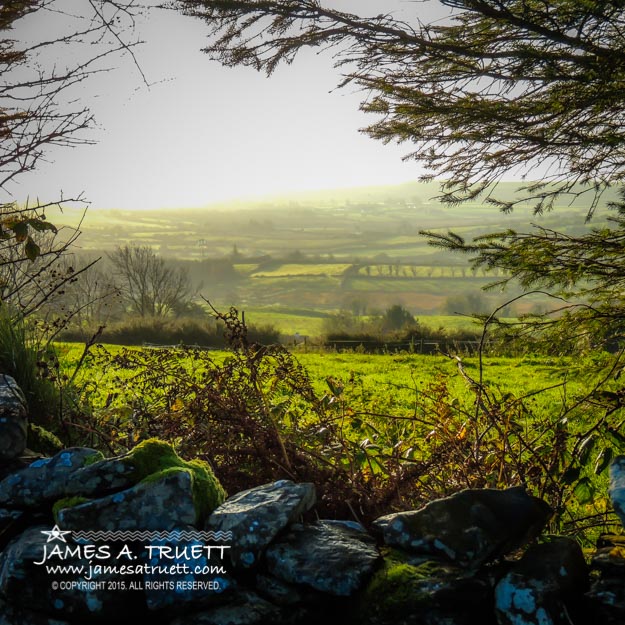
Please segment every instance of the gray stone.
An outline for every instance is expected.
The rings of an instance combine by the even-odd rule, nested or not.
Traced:
[[[130,465],[120,461],[117,457],[98,461],[78,469],[67,476],[63,484],[53,485],[45,491],[45,495],[48,500],[55,500],[61,497],[74,496],[90,497],[96,495],[106,495],[110,493],[128,488],[136,484],[137,480],[134,468]]]
[[[102,457],[101,453],[95,450],[87,448],[70,448],[60,452],[51,458],[47,458],[36,460],[27,467],[4,478],[0,483],[0,505],[10,508],[16,508],[25,509],[39,507],[48,502],[53,501],[65,495],[65,486],[72,473],[83,467],[90,459]]]
[[[10,375],[0,374],[0,465],[18,458],[26,449],[28,424],[26,399],[16,382]]]
[[[244,591],[234,595],[231,603],[204,611],[186,615],[175,619],[170,625],[265,625],[269,624],[276,625],[284,622],[281,610],[252,592]]]
[[[343,527],[320,522],[313,525],[294,524],[287,534],[273,543],[266,551],[266,559],[269,572],[276,577],[288,583],[305,585],[322,592],[338,596],[350,596],[362,587],[372,572],[378,559],[379,555],[370,538],[358,531]]]
[[[621,455],[615,458],[611,464],[609,472],[610,476],[609,489],[609,495],[614,509],[620,520],[622,525],[625,526],[625,456]]]
[[[102,498],[59,510],[57,516],[59,526],[66,530],[112,531],[153,530],[171,530],[176,527],[195,524],[198,515],[192,491],[192,476],[186,469],[165,472],[163,476],[157,474],[129,489]]]
[[[574,609],[587,589],[588,583],[588,570],[580,546],[572,539],[564,537],[557,537],[550,542],[531,546],[522,557],[498,583],[495,589],[495,611],[499,625],[571,625],[570,614],[580,611]]]
[[[33,610],[55,618],[88,622],[111,622],[120,614],[130,617],[144,614],[146,610],[143,595],[127,588],[123,590],[118,585],[110,586],[122,579],[128,584],[133,578],[129,576],[121,577],[111,574],[100,574],[89,568],[90,564],[101,564],[83,552],[68,554],[65,549],[80,549],[78,545],[58,539],[48,542],[48,536],[42,531],[51,531],[49,527],[31,527],[11,542],[0,556],[0,596],[21,609]],[[47,569],[46,564],[53,566],[62,564],[76,567],[73,574],[52,572]],[[76,582],[76,586],[59,584],[66,581]],[[55,554],[55,547],[61,552]]]
[[[227,500],[212,513],[207,522],[207,529],[218,531],[232,531],[232,541],[231,559],[234,565],[241,568],[250,568],[256,566],[264,550],[281,531],[315,504],[315,487],[309,483],[297,484],[289,480],[282,480],[238,493]]]
[[[0,508],[0,553],[9,540],[13,538],[23,528],[20,522],[24,517],[24,512],[17,510],[9,510]]]
[[[441,557],[464,566],[478,567],[524,544],[539,533],[551,514],[549,506],[540,499],[528,495],[523,487],[515,487],[504,490],[488,489],[467,489],[449,497],[433,501],[418,510],[391,514],[378,518],[373,524],[374,529],[381,531],[386,545],[399,547],[418,554]]]
[[[18,608],[0,598],[0,625],[69,625],[67,622],[48,617],[40,613]]]
[[[270,575],[260,574],[256,576],[256,589],[263,597],[267,598],[270,602],[280,606],[292,606],[302,604],[318,604],[321,596],[319,592],[300,586],[295,586],[282,581]]]
[[[607,625],[622,625],[625,621],[625,535],[605,535],[600,537],[597,545],[598,549],[592,558],[591,567],[594,571],[594,580],[590,589],[586,596],[595,622]]]

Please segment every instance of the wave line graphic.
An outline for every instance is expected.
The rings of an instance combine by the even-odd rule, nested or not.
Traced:
[[[190,531],[184,530],[162,531],[132,531],[128,530],[122,531],[117,531],[76,531],[72,532],[72,538],[80,540],[105,541],[146,541],[159,540],[178,541],[182,540],[215,541],[227,541],[232,539],[232,531],[204,531],[196,530]]]

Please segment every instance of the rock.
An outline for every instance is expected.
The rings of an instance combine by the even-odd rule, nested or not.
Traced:
[[[27,509],[39,507],[48,502],[53,501],[65,494],[65,486],[72,473],[83,467],[88,462],[102,459],[102,454],[94,449],[77,447],[63,450],[51,458],[47,458],[36,460],[27,467],[4,478],[0,483],[0,505],[11,508]]]
[[[305,585],[319,591],[338,596],[350,596],[361,588],[373,571],[379,556],[370,538],[358,531],[343,527],[320,522],[313,525],[293,525],[287,534],[273,543],[266,551],[267,568],[272,575],[288,583]]]
[[[625,535],[601,535],[597,543],[597,550],[594,554],[591,561],[591,568],[599,570],[602,575],[625,575]]]
[[[442,557],[464,566],[477,567],[522,545],[539,533],[551,514],[549,506],[540,499],[528,495],[523,487],[514,487],[503,490],[489,489],[467,489],[449,497],[433,501],[418,510],[390,514],[379,518],[372,524],[375,529],[382,532],[385,543],[390,546],[395,546],[417,554]]]
[[[307,483],[297,484],[289,480],[282,480],[237,493],[222,504],[211,514],[206,525],[208,530],[232,532],[231,549],[230,557],[234,565],[241,568],[250,568],[256,566],[262,554],[271,541],[286,527],[314,505],[315,501],[315,492],[314,485]]]
[[[318,605],[326,602],[321,599],[322,595],[317,591],[300,586],[295,586],[282,581],[270,575],[262,574],[256,575],[256,590],[264,597],[268,599],[271,603],[281,606],[292,606],[304,604],[309,605]]]
[[[84,552],[78,553],[80,546],[60,540],[48,541],[49,527],[36,526],[29,529],[12,541],[0,556],[0,596],[18,608],[36,611],[57,618],[81,622],[108,622],[119,620],[120,613],[129,619],[137,618],[146,613],[145,602],[142,594],[128,589],[121,589],[117,584],[121,578],[112,574],[99,574],[88,568],[91,560]],[[77,567],[72,574],[49,571],[46,565],[70,565]],[[133,578],[127,575],[124,579],[127,585]],[[71,555],[64,553],[65,549],[75,550]],[[54,554],[55,546],[60,550],[61,554]],[[75,584],[60,584],[60,582],[75,582]],[[47,563],[43,560],[46,553]]]
[[[26,448],[28,423],[27,416],[27,407],[25,398],[15,379],[6,374],[0,374],[0,465],[18,458]]]
[[[229,563],[227,546],[217,543],[205,544],[196,540],[159,540],[151,539],[148,551],[144,552],[141,557],[147,564],[157,567],[164,564],[169,567],[174,566],[184,573],[177,575],[169,575],[165,580],[160,572],[145,574],[143,578],[148,609],[155,611],[179,612],[192,607],[196,609],[229,601],[229,596],[237,587],[236,580],[226,571]],[[193,527],[186,527],[186,531],[193,531]]]
[[[48,617],[39,613],[27,610],[17,608],[6,602],[0,598],[0,625],[69,625],[67,622]]]
[[[565,537],[558,537],[547,543],[537,544],[530,547],[523,556],[498,583],[495,589],[495,608],[498,625],[571,625],[570,615],[579,612],[579,603],[588,585],[588,576],[587,567],[580,547],[575,540]]]
[[[625,621],[625,536],[616,535],[614,536],[601,536],[598,542],[598,549],[591,562],[591,568],[597,573],[590,589],[586,596],[589,602],[590,610],[594,617],[594,622],[606,625],[622,625]]]
[[[24,517],[24,512],[17,510],[0,509],[0,553],[9,541],[18,533],[20,529],[24,529],[20,522]]]
[[[0,506],[12,508],[34,508],[68,497],[100,497],[128,489],[151,476],[174,468],[185,469],[193,476],[192,486],[201,521],[225,499],[225,492],[207,464],[199,460],[185,461],[176,454],[171,445],[155,439],[150,439],[141,443],[128,453],[115,458],[103,459],[102,453],[86,448],[72,448],[61,451],[50,459],[37,460],[28,467],[8,476],[0,482]]]
[[[413,557],[401,551],[391,549],[385,554],[382,566],[373,576],[366,589],[359,598],[354,623],[361,625],[472,625],[476,623],[483,625],[494,625],[494,616],[492,612],[492,589],[488,580],[478,577],[464,569],[446,562]]]
[[[285,620],[283,612],[277,607],[252,592],[244,591],[233,596],[231,603],[204,611],[183,616],[175,619],[169,625],[265,625],[269,624],[276,625],[281,625],[289,622],[297,624],[297,620]],[[297,618],[298,612],[291,613],[291,618]]]
[[[615,457],[611,464],[609,472],[610,476],[609,490],[609,494],[613,507],[621,522],[625,527],[625,456],[622,455]]]
[[[225,500],[226,494],[208,463],[198,459],[187,461],[179,457],[172,446],[168,443],[155,439],[149,439],[142,442],[127,454],[118,458],[118,461],[127,466],[132,468],[135,479],[138,482],[152,475],[176,468],[185,469],[193,475],[193,491],[201,523],[205,521],[209,514]]]
[[[60,498],[77,496],[88,497],[107,495],[130,487],[136,484],[138,480],[132,467],[120,462],[118,458],[98,459],[94,462],[90,461],[84,466],[69,474],[63,482],[59,480],[52,484],[45,490],[44,495],[48,501],[54,501]]]
[[[148,478],[132,488],[104,497],[69,507],[62,507],[58,509],[56,518],[60,527],[67,530],[107,531],[111,532],[141,530],[171,530],[176,527],[194,524],[198,518],[198,509],[194,500],[192,472],[184,469],[173,468]]]

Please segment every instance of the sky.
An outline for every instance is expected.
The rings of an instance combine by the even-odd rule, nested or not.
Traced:
[[[335,89],[340,77],[330,54],[302,53],[291,66],[281,66],[270,78],[249,68],[224,68],[199,51],[207,43],[207,27],[200,21],[169,12],[155,11],[137,21],[136,36],[146,42],[136,49],[137,60],[150,86],[146,86],[130,56],[114,60],[115,69],[90,79],[75,96],[89,105],[99,125],[86,136],[97,144],[52,150],[34,173],[22,176],[11,190],[15,199],[71,197],[83,193],[95,208],[154,208],[203,206],[222,201],[316,189],[393,184],[417,179],[422,171],[415,162],[401,162],[410,146],[383,145],[358,131],[374,119],[357,110],[363,95],[352,88]],[[407,18],[425,10],[425,4],[408,0],[331,0],[327,3],[343,10],[373,15],[386,10]],[[15,34],[35,40],[54,29],[54,19],[67,26],[68,17],[38,13],[21,23]]]

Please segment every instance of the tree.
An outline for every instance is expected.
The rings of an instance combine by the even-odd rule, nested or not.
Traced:
[[[529,0],[439,0],[453,11],[448,21],[422,22],[415,2],[415,18],[410,24],[384,13],[368,18],[333,10],[316,0],[178,0],[179,8],[207,22],[212,39],[205,52],[225,65],[249,65],[271,74],[280,62],[290,63],[302,47],[323,47],[336,49],[337,65],[345,71],[342,86],[354,82],[367,92],[361,108],[380,117],[364,131],[376,139],[415,144],[408,157],[422,162],[435,174],[446,179],[443,185],[445,199],[455,202],[489,192],[488,200],[506,209],[533,198],[537,212],[549,208],[560,194],[591,193],[589,210],[593,211],[598,193],[608,186],[622,182],[625,171],[622,76],[625,69],[625,8],[620,2],[601,0],[536,2]],[[544,161],[550,165],[539,181],[526,183],[518,198],[496,199],[490,193],[499,178],[513,170],[527,174]]]
[[[148,246],[126,246],[118,248],[108,255],[117,279],[117,285],[127,305],[133,312],[141,317],[160,317],[165,316],[184,306],[191,298],[192,290],[187,271],[182,268],[172,268]]]
[[[95,331],[99,325],[119,318],[123,313],[122,303],[120,299],[119,289],[115,286],[113,278],[100,261],[98,257],[80,255],[69,253],[64,255],[56,264],[56,269],[62,276],[69,275],[74,277],[67,282],[52,296],[48,300],[42,308],[42,312],[49,313],[63,319],[65,325],[82,330]]]
[[[396,304],[385,310],[382,320],[382,329],[385,331],[393,331],[400,330],[417,325],[415,319],[411,313],[401,305]]]
[[[71,13],[63,0],[13,0],[0,5],[0,167],[0,267],[3,275],[2,300],[17,304],[19,313],[23,315],[34,311],[66,282],[75,279],[76,271],[62,277],[62,272],[54,270],[55,261],[67,251],[78,234],[78,228],[68,237],[56,237],[57,229],[46,217],[46,212],[67,202],[83,201],[80,194],[71,198],[59,198],[58,202],[20,204],[14,200],[11,193],[13,185],[22,174],[33,170],[52,147],[70,147],[89,141],[84,132],[93,126],[93,116],[77,97],[76,86],[108,68],[103,64],[110,56],[122,52],[132,54],[136,42],[125,41],[123,35],[139,10],[132,1],[90,0],[71,6]],[[14,30],[35,13],[48,18],[49,27],[40,40],[35,40],[27,27],[20,36]],[[66,66],[58,60],[58,51],[66,49],[70,44],[73,52],[71,64]],[[54,15],[65,15],[67,19],[61,31],[56,30]]]
[[[506,211],[529,203],[537,214],[577,198],[585,199],[588,219],[592,218],[604,190],[622,186],[625,178],[625,10],[623,2],[600,0],[550,0],[439,0],[439,5],[451,9],[449,18],[428,23],[418,16],[419,3],[414,3],[414,19],[407,23],[385,13],[368,18],[335,10],[315,0],[178,0],[179,8],[207,22],[212,39],[205,52],[225,65],[249,65],[271,74],[280,62],[291,63],[302,48],[331,48],[344,76],[341,85],[356,84],[364,90],[362,109],[378,116],[364,131],[377,140],[405,142],[414,146],[408,155],[430,169],[425,178],[440,177],[442,198],[451,203],[480,198]],[[470,244],[454,234],[426,233],[433,244],[471,255],[473,270],[498,270],[501,274],[500,286],[517,279],[525,289],[548,289],[552,295],[566,300],[556,306],[558,317],[535,325],[543,335],[547,327],[584,336],[587,346],[599,346],[606,329],[612,343],[625,325],[625,303],[622,289],[625,276],[625,200],[605,227],[590,229],[578,236],[538,227],[524,233],[512,231],[490,234]],[[524,177],[515,194],[505,193],[496,184],[511,173]]]

